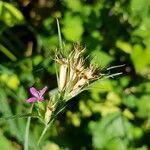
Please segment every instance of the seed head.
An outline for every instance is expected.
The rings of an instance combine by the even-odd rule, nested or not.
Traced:
[[[96,76],[97,69],[95,66],[90,64],[89,66],[86,66],[86,59],[84,59],[83,54],[83,53],[85,50],[85,48],[82,48],[80,44],[78,43],[74,45],[74,48],[72,52],[68,57],[69,58],[61,57],[57,57],[57,61],[60,65],[59,74],[59,90],[60,92],[64,92],[66,97],[69,95],[69,97],[72,97],[77,94],[92,81],[96,79],[98,76],[97,74]]]

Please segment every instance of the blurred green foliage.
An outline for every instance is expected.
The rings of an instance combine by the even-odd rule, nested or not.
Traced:
[[[50,90],[56,87],[55,65],[53,60],[55,51],[58,45],[57,27],[55,17],[59,18],[65,49],[67,51],[71,49],[73,42],[79,41],[86,46],[88,55],[95,59],[95,63],[102,67],[124,64],[126,65],[120,69],[112,71],[117,72],[123,71],[123,75],[110,79],[103,80],[97,83],[86,92],[86,91],[81,94],[68,103],[68,106],[63,114],[59,115],[58,119],[47,133],[41,149],[64,150],[136,150],[146,150],[150,149],[150,145],[149,141],[150,137],[150,18],[150,0],[114,0],[110,1],[102,0],[74,0],[76,1],[64,0],[57,1],[51,0],[37,0],[39,1],[23,0],[17,1],[11,0],[0,1],[0,117],[8,117],[14,115],[27,114],[29,110],[30,104],[26,104],[25,100],[28,96],[28,89],[33,85],[40,88],[44,85],[48,85]],[[7,119],[9,120],[0,119],[0,147],[4,150],[22,149],[26,119],[21,117],[20,119]],[[42,126],[41,121],[37,123],[37,119],[32,119],[30,137],[30,148],[32,150],[42,130]]]

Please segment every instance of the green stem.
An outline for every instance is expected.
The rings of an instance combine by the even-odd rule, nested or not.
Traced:
[[[64,107],[58,111],[48,124],[46,124],[43,130],[37,143],[37,148],[39,146],[46,132],[51,125],[53,121],[54,121],[57,115],[61,112],[62,112],[65,107]],[[60,99],[61,99],[61,98],[60,97]]]
[[[44,129],[43,130],[37,143],[37,146],[39,146],[46,132],[51,125],[54,120],[54,117],[50,122],[49,124],[45,125]]]
[[[37,145],[38,147],[40,143],[47,130],[49,126],[50,125],[46,125],[42,132],[42,133],[38,141],[38,143]]]
[[[29,129],[30,127],[31,117],[28,117],[25,131],[25,137],[24,146],[24,150],[28,150],[29,145],[28,140],[29,142]],[[31,114],[33,109],[34,104],[34,102],[31,106],[30,111]]]

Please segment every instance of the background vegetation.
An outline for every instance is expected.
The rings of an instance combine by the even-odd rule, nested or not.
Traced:
[[[0,117],[6,117],[18,114],[24,114],[28,112],[30,105],[25,102],[29,94],[29,87],[34,86],[40,88],[47,84],[50,90],[56,87],[56,80],[54,64],[54,53],[58,45],[57,27],[55,17],[59,18],[63,38],[66,50],[70,50],[74,42],[79,41],[87,48],[87,52],[92,58],[96,59],[96,63],[105,68],[115,65],[126,64],[121,69],[112,71],[117,72],[123,71],[123,75],[111,79],[103,80],[97,83],[96,87],[84,92],[69,102],[66,109],[57,119],[54,124],[47,133],[41,149],[48,150],[144,150],[150,149],[150,53],[150,0],[144,0],[72,0],[22,0],[18,1],[14,0],[5,0],[0,2]],[[22,149],[26,122],[26,118],[17,119],[0,120],[0,147],[4,150],[17,150]],[[32,119],[30,135],[30,147],[33,148],[42,130],[42,123],[36,119]]]

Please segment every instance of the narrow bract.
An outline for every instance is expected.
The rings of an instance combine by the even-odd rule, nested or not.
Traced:
[[[59,78],[58,85],[59,90],[60,94],[61,92],[65,93],[65,98],[69,98],[73,97],[79,93],[85,87],[92,81],[96,79],[100,76],[100,72],[98,75],[97,71],[98,69],[93,65],[86,66],[86,59],[84,59],[83,54],[83,53],[85,50],[85,48],[82,48],[80,44],[79,43],[75,43],[73,51],[67,58],[61,55],[56,57],[56,62],[58,62],[60,66],[59,73]]]

